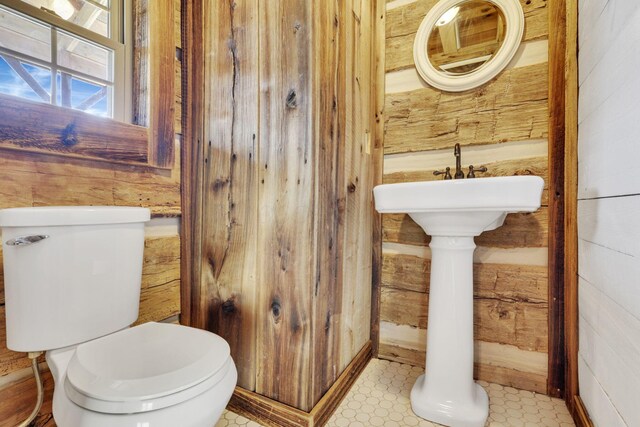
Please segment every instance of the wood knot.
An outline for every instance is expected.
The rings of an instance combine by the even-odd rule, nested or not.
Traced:
[[[237,309],[236,310],[235,301],[233,297],[223,302],[221,306],[222,313],[226,314],[230,314],[235,313]]]
[[[69,147],[76,145],[79,142],[75,122],[71,122],[73,123],[68,124],[62,132],[61,137],[61,142],[64,146]]]
[[[287,108],[293,109],[297,108],[298,105],[297,100],[297,95],[295,90],[291,89],[288,94],[286,100],[286,104]]]
[[[218,178],[213,182],[212,187],[213,192],[217,192],[221,190],[229,183],[229,179],[224,179]]]
[[[300,22],[296,22],[294,25],[294,34],[295,34],[302,28],[302,24]]]
[[[347,187],[348,192],[350,193],[354,193],[356,190],[356,186],[352,181]]]
[[[279,320],[281,312],[281,305],[279,300],[278,299],[274,299],[271,304],[271,311],[273,315],[277,322]]]

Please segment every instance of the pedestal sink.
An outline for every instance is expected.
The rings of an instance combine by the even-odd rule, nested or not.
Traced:
[[[380,213],[406,213],[432,237],[430,245],[432,253],[427,338],[426,373],[418,378],[411,392],[411,405],[415,414],[428,420],[449,426],[462,427],[483,427],[488,415],[488,398],[486,392],[473,381],[473,265],[474,237],[502,226],[507,213],[536,211],[540,206],[544,180],[535,176],[513,176],[379,185],[374,188],[375,206]]]

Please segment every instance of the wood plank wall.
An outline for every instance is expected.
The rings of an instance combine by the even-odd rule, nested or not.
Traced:
[[[486,165],[489,171],[483,176],[521,175],[534,174],[547,179],[548,161],[548,31],[546,2],[542,0],[521,0],[526,20],[524,39],[516,56],[506,69],[493,80],[480,88],[456,94],[432,89],[421,80],[414,68],[412,52],[413,40],[419,25],[436,0],[397,0],[386,2],[386,91],[385,102],[384,179],[385,183],[437,179],[431,174],[435,170],[454,165],[453,144],[461,143],[463,165]],[[541,208],[537,213],[509,215],[503,227],[478,237],[474,261],[475,297],[476,377],[481,379],[529,390],[547,393],[548,311],[547,255],[548,237],[548,196],[546,185]],[[383,215],[383,257],[380,317],[380,357],[423,366],[425,360],[428,278],[430,263],[429,239],[407,215]]]
[[[374,8],[366,0],[349,0],[342,2],[314,2],[307,0],[243,0],[232,3],[204,1],[205,99],[203,170],[203,235],[200,285],[194,292],[192,323],[221,334],[230,343],[239,373],[238,386],[308,412],[370,339],[372,256],[372,103],[372,22]]]
[[[143,169],[100,162],[92,163],[52,156],[15,152],[1,151],[0,159],[0,208],[31,206],[72,205],[108,205],[149,207],[153,218],[147,227],[139,318],[136,323],[151,321],[176,321],[180,311],[180,238],[179,234],[180,200],[180,159],[176,158],[173,170]],[[36,390],[31,374],[30,363],[25,354],[10,351],[6,349],[2,265],[0,261],[0,403],[0,427],[12,427],[27,417],[35,404]],[[52,379],[44,362],[41,369],[44,373],[46,394],[45,402],[34,426],[55,426],[51,413]],[[180,153],[180,124],[181,88],[180,62],[175,60],[176,77],[175,152]],[[180,0],[174,0],[176,48],[180,48]]]
[[[598,426],[640,426],[640,408],[637,403],[640,386],[640,288],[638,284],[640,274],[640,176],[638,135],[640,131],[639,114],[640,81],[637,70],[640,65],[640,48],[637,43],[640,32],[640,2],[599,2],[579,0],[579,42],[578,175],[579,330],[579,352],[578,359],[580,395],[594,424]]]

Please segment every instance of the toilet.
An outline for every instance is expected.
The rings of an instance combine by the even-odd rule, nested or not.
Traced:
[[[207,331],[174,324],[151,322],[132,327],[138,316],[145,232],[144,225],[150,218],[149,209],[128,207],[37,207],[0,210],[0,223],[4,263],[7,345],[9,349],[22,352],[46,351],[46,359],[54,379],[53,414],[58,427],[212,427],[220,417],[232,394],[237,380],[237,374],[227,341]]]

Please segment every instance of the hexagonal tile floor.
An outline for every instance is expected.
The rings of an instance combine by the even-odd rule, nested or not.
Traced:
[[[422,368],[373,358],[329,421],[326,427],[359,427],[378,426],[389,427],[422,426],[429,427],[438,425],[416,417],[410,409],[409,393],[416,379],[422,372]],[[514,426],[531,427],[570,427],[574,425],[563,401],[543,395],[480,381],[479,383],[488,391],[490,402],[490,414],[486,425],[490,427]],[[236,426],[261,427],[259,424],[231,412],[227,411],[215,427]]]

